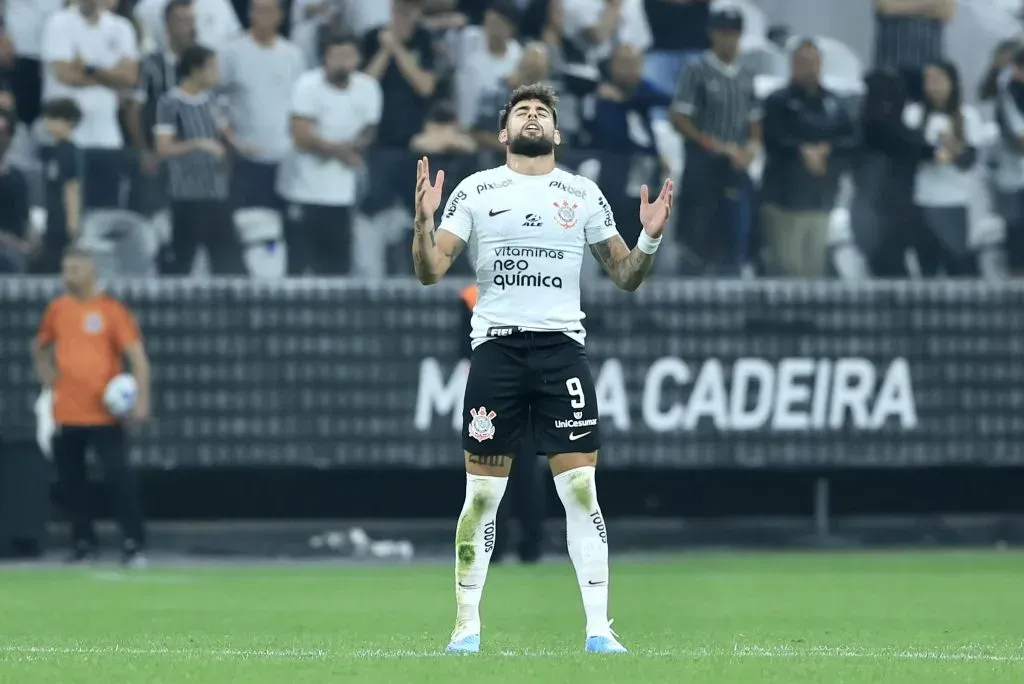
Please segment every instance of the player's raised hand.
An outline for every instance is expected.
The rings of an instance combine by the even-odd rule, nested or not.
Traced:
[[[432,218],[440,206],[445,173],[442,169],[437,172],[435,181],[431,184],[429,161],[427,157],[422,157],[417,164],[416,200],[415,209],[415,219],[418,225]]]
[[[651,238],[657,238],[661,236],[668,221],[674,201],[674,183],[671,179],[667,179],[664,184],[659,195],[652,203],[649,199],[649,190],[647,185],[641,186],[640,209],[640,219],[644,230]]]

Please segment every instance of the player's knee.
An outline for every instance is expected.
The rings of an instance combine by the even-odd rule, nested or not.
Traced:
[[[596,467],[598,454],[595,452],[549,454],[549,465],[553,475],[557,476],[562,473],[579,468],[589,467],[592,468]]]

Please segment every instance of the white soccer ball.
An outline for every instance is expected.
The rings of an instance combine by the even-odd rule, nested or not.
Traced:
[[[138,395],[138,385],[132,374],[122,373],[113,378],[108,384],[104,393],[104,402],[107,409],[112,415],[119,418],[128,414],[134,406]]]

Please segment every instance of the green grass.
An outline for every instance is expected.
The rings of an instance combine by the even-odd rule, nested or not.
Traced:
[[[623,642],[634,651],[627,656],[588,656],[583,653],[583,618],[570,565],[492,568],[484,598],[484,653],[478,656],[442,656],[454,615],[451,568],[441,566],[189,569],[168,567],[133,573],[104,570],[25,569],[0,572],[0,683],[25,684],[293,683],[428,684],[511,682],[573,684],[719,683],[724,684],[859,684],[863,683],[992,684],[1024,683],[1024,554],[954,554],[726,555],[678,557],[647,565],[613,561],[612,613]]]

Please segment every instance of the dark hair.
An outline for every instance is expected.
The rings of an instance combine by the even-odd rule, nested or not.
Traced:
[[[73,125],[77,125],[81,121],[82,115],[81,110],[75,101],[69,98],[61,98],[52,100],[45,102],[42,108],[41,114],[45,118],[69,122]]]
[[[514,107],[521,102],[529,100],[538,100],[551,111],[556,127],[558,115],[557,110],[558,96],[555,90],[551,86],[541,83],[518,86],[512,93],[508,102],[499,113],[499,130],[505,129],[509,117]]]
[[[321,39],[321,57],[323,58],[332,47],[351,44],[358,49],[360,46],[360,42],[356,36],[352,33],[335,29],[326,32]]]
[[[868,73],[865,78],[866,92],[861,105],[861,120],[867,124],[871,124],[900,121],[907,101],[906,85],[901,76],[894,71],[886,69],[877,69]]]
[[[192,45],[184,50],[181,55],[177,67],[177,76],[179,81],[190,77],[197,71],[203,68],[215,54],[212,50],[200,45]]]
[[[191,7],[192,5],[192,0],[170,0],[164,10],[164,22],[165,24],[169,22],[172,14],[179,9]]]
[[[951,117],[953,122],[953,133],[957,140],[965,141],[964,128],[964,118],[962,112],[962,95],[961,80],[958,68],[953,63],[946,61],[934,61],[925,65],[922,73],[929,68],[935,68],[945,73],[950,82],[950,93],[948,101],[943,110],[934,106],[925,95],[924,100],[924,111],[919,129],[923,131],[932,112],[939,111]]]

